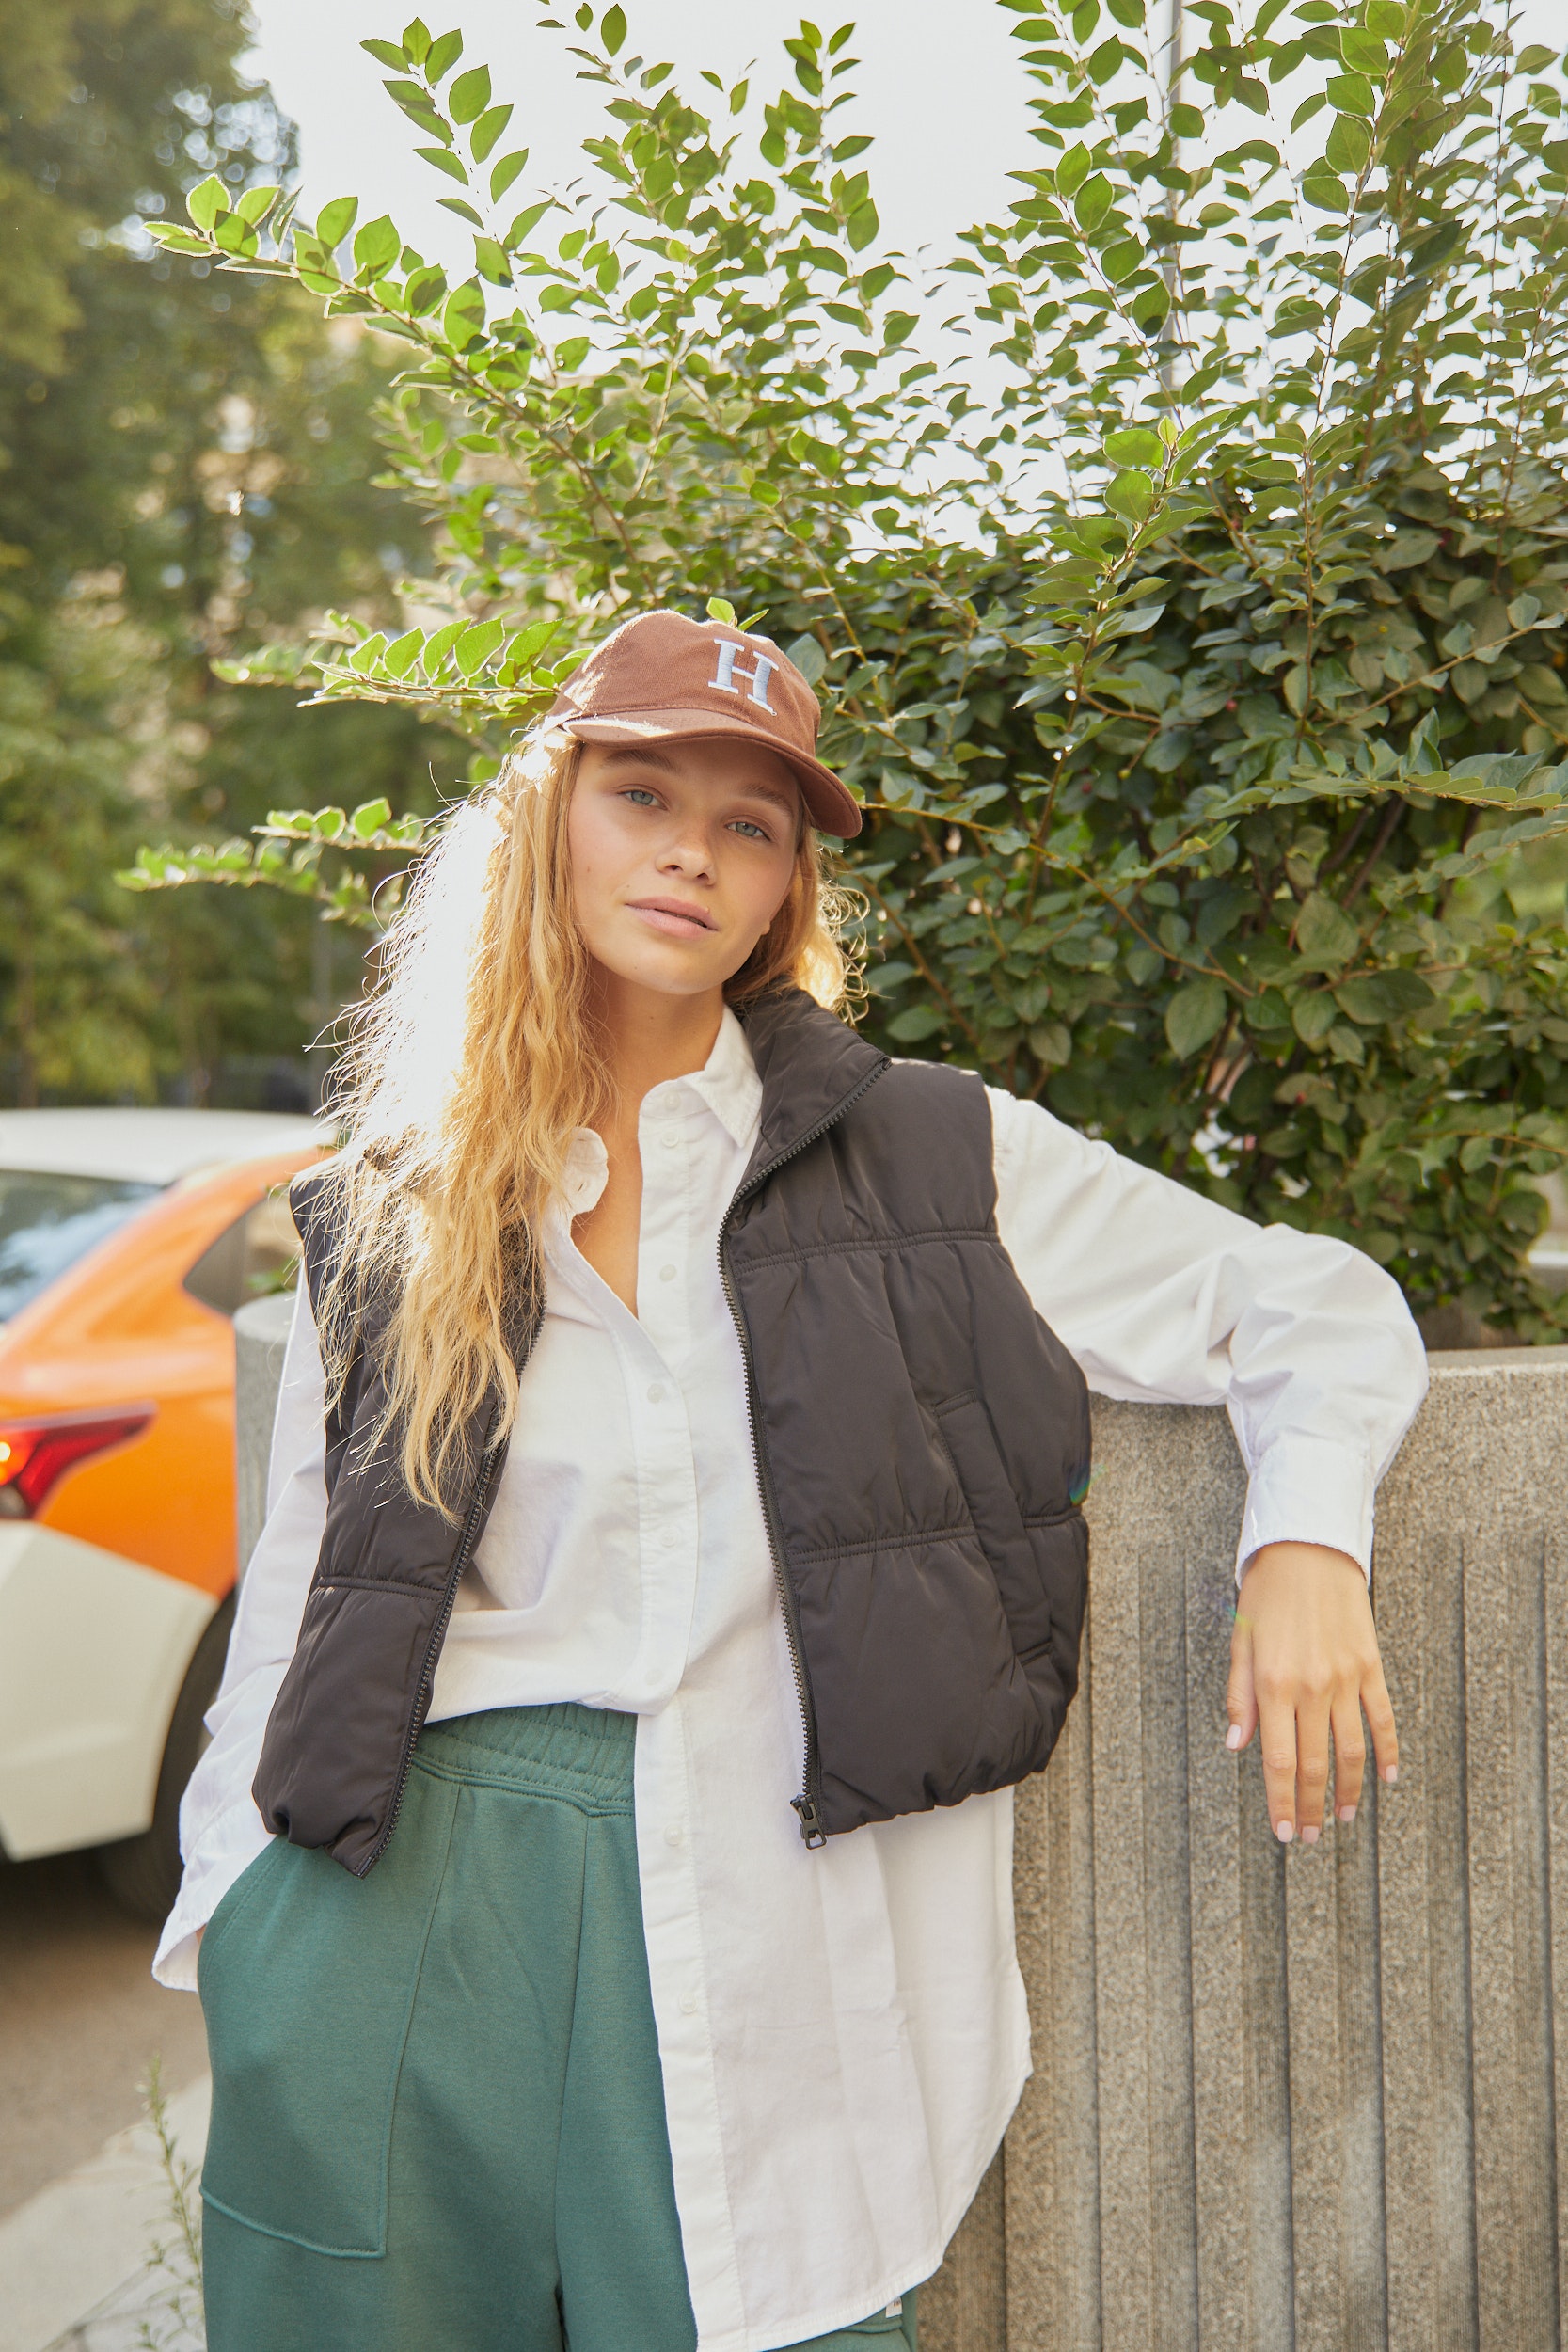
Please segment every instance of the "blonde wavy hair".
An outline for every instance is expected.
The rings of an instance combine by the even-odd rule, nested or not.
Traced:
[[[365,1451],[400,1430],[402,1472],[412,1496],[454,1519],[451,1498],[467,1464],[465,1433],[492,1394],[500,1401],[494,1439],[510,1430],[517,1406],[517,1371],[507,1335],[540,1299],[537,1242],[543,1217],[561,1186],[575,1131],[605,1114],[612,1086],[590,1009],[590,959],[573,914],[566,822],[579,758],[576,739],[556,732],[509,758],[494,784],[454,811],[419,870],[384,945],[375,987],[349,1018],[347,1042],[335,1071],[334,1104],[349,1140],[329,1169],[339,1248],[318,1311],[329,1401],[340,1394],[366,1329],[374,1328],[387,1393]],[[829,1009],[843,1010],[854,974],[840,937],[855,902],[832,881],[813,828],[802,823],[789,891],[769,929],[725,989],[729,1003],[740,1007],[777,982],[795,982]]]

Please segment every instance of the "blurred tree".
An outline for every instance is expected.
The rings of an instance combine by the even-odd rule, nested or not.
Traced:
[[[0,1096],[148,1096],[164,1085],[201,1101],[225,1057],[295,1055],[352,986],[346,955],[333,961],[309,906],[258,898],[221,910],[197,899],[132,902],[108,879],[151,821],[188,840],[258,822],[271,806],[341,790],[430,805],[427,739],[414,714],[367,709],[301,718],[282,694],[249,695],[215,679],[211,664],[240,640],[292,628],[330,602],[374,620],[395,614],[394,580],[420,564],[425,527],[411,506],[371,485],[380,461],[372,421],[388,375],[387,343],[347,322],[325,323],[287,285],[214,278],[209,262],[162,254],[145,228],[210,171],[234,191],[290,177],[293,130],[238,69],[250,31],[241,0],[104,0],[48,8],[0,0],[0,218],[9,233],[0,294]]]

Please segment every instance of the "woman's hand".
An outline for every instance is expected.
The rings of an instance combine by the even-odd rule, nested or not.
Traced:
[[[1299,1827],[1305,1844],[1318,1839],[1324,1812],[1331,1727],[1334,1740],[1336,1818],[1342,1823],[1354,1820],[1366,1760],[1361,1711],[1370,1725],[1377,1768],[1386,1783],[1397,1780],[1397,1732],[1381,1664],[1367,1582],[1361,1567],[1346,1554],[1314,1544],[1289,1542],[1265,1546],[1252,1557],[1240,1588],[1227,1690],[1228,1747],[1240,1752],[1259,1724],[1270,1817],[1280,1842],[1290,1842]]]

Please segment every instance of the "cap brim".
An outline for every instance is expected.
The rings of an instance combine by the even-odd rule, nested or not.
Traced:
[[[762,746],[785,763],[797,778],[811,821],[819,830],[847,840],[863,830],[863,809],[841,781],[825,766],[784,742],[758,724],[733,721],[717,712],[697,708],[625,711],[610,716],[552,717],[549,723],[584,740],[605,743],[633,743],[657,739],[675,740],[702,737],[726,738]]]

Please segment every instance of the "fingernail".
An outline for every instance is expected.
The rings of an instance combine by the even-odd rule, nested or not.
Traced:
[[[1337,1813],[1337,1820],[1340,1824],[1347,1825],[1354,1821],[1357,1806],[1351,1804],[1338,1809]]]
[[[1398,1779],[1398,1765],[1391,1765],[1384,1772],[1384,1780],[1389,1785],[1395,1784]]]
[[[1317,1825],[1308,1823],[1303,1827],[1301,1834],[1303,1843],[1309,1845],[1316,1842],[1320,1835],[1320,1830]]]
[[[1242,1746],[1242,1733],[1240,1725],[1232,1724],[1227,1731],[1226,1737],[1226,1745],[1228,1750],[1235,1751]]]
[[[1294,1834],[1292,1824],[1288,1820],[1283,1820],[1276,1824],[1276,1835],[1280,1843],[1285,1844],[1291,1842]]]

